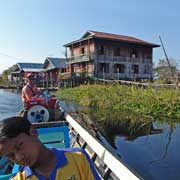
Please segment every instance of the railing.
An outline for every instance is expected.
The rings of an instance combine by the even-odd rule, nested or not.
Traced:
[[[116,56],[99,55],[98,54],[97,56],[96,54],[95,59],[97,59],[98,62],[102,62],[109,63],[107,62],[120,63],[118,62],[127,63],[139,63],[148,64],[152,64],[152,60],[151,59],[135,58],[128,57]]]
[[[94,73],[95,72],[70,72],[68,73],[61,73],[60,79],[65,79],[80,78],[84,78],[93,77]]]
[[[109,62],[120,63],[118,62],[127,63],[136,63],[151,64],[152,66],[152,59],[136,58],[127,57],[117,56],[100,55],[95,55],[95,53],[85,53],[87,54],[82,54],[75,56],[74,56],[67,58],[67,64],[71,64],[80,62],[84,62],[92,60],[97,60],[99,62]]]
[[[101,178],[105,180],[110,178],[111,179],[116,180],[120,179],[125,180],[136,180],[141,179],[131,170],[123,163],[122,164],[121,160],[113,155],[99,142],[90,134],[78,123],[68,114],[65,114],[65,118],[69,123],[70,128],[71,126],[71,131],[75,132],[76,142],[79,142],[80,147],[86,150],[86,151],[90,156],[99,171],[101,168]],[[104,170],[102,173],[102,169]]]
[[[95,79],[97,82],[108,83],[110,84],[119,82],[120,84],[125,85],[131,85],[141,87],[151,87],[155,89],[164,88],[173,88],[173,89],[178,87],[177,84],[163,84],[145,83],[132,81],[122,80],[114,80],[99,78],[95,78]]]
[[[152,78],[152,74],[151,73],[147,74],[139,73],[137,74],[132,72],[118,73],[108,73],[98,72],[97,75],[98,78],[105,79],[124,79],[133,78],[146,79],[150,79]]]
[[[75,55],[77,56],[72,56],[68,58],[67,59],[67,64],[71,64],[80,62],[84,62],[89,61],[94,59],[94,53],[84,53],[86,54]]]

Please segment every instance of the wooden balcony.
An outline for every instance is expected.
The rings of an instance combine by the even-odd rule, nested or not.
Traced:
[[[81,54],[76,56],[72,56],[68,58],[67,59],[67,64],[72,64],[77,63],[90,61],[94,59],[94,54],[92,53],[87,53],[85,54]]]
[[[85,53],[87,54],[83,54],[75,56],[74,56],[67,58],[67,64],[71,64],[85,62],[95,60],[99,62],[100,63],[107,63],[111,62],[116,63],[138,63],[152,65],[152,59],[136,58],[127,57],[117,56],[98,55],[97,55],[94,53]]]
[[[94,76],[94,72],[69,72],[67,73],[61,73],[60,78],[61,79],[72,79],[75,78],[73,79],[80,78],[80,79],[92,77]]]
[[[108,73],[98,72],[97,75],[98,78],[105,79],[128,79],[132,78],[131,79],[135,78],[144,79],[150,79],[152,78],[152,74],[151,73],[147,74],[140,73],[136,74],[132,72],[118,73]]]
[[[95,60],[96,58],[98,62],[103,63],[107,63],[111,62],[116,63],[135,63],[150,64],[148,65],[152,64],[152,60],[151,59],[135,58],[128,57],[116,56],[99,55],[98,55],[94,56]]]

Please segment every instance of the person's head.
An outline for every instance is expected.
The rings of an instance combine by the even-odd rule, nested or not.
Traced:
[[[34,84],[34,74],[32,73],[28,73],[26,76],[27,82],[32,85]]]
[[[26,165],[31,166],[35,165],[38,160],[42,146],[40,142],[37,137],[37,133],[33,126],[32,126],[30,122],[22,117],[16,116],[1,120],[0,123],[0,155],[8,157],[8,159],[12,161],[21,165]]]

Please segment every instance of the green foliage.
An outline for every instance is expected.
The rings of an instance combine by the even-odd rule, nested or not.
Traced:
[[[14,65],[8,69],[3,71],[2,76],[2,81],[4,82],[8,81],[8,75],[10,75],[12,71],[13,72],[15,69],[15,65]]]
[[[145,89],[132,86],[131,87],[119,85],[87,85],[69,89],[60,89],[57,94],[61,98],[72,100],[77,103],[84,106],[88,107],[85,112],[88,113],[91,119],[101,124],[116,127],[123,127],[128,129],[132,134],[137,131],[144,127],[150,127],[150,124],[154,121],[164,122],[165,121],[169,123],[180,121],[180,94],[179,90],[165,89],[156,90],[149,87],[150,88]]]
[[[153,70],[156,75],[156,79],[157,77],[156,83],[170,84],[174,83],[175,79],[172,76],[172,71],[174,75],[175,74],[177,73],[175,72],[179,71],[177,69],[177,64],[175,60],[173,59],[169,59],[170,63],[170,67],[169,64],[168,65],[167,60],[163,59],[159,59],[158,66],[153,69]]]
[[[2,81],[7,81],[8,79],[9,72],[10,71],[7,70],[3,71],[2,77]]]

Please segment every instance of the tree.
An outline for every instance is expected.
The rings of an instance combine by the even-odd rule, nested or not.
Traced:
[[[2,81],[6,82],[7,80],[8,82],[8,75],[10,75],[12,71],[13,73],[15,71],[15,67],[17,66],[14,65],[12,66],[6,70],[3,71],[2,76]]]
[[[156,74],[157,79],[161,81],[163,83],[172,83],[175,79],[175,74],[176,74],[178,70],[178,66],[176,62],[176,60],[172,59],[168,60],[170,61],[170,67],[168,63],[165,59],[159,59],[157,67],[154,68],[154,74]]]

